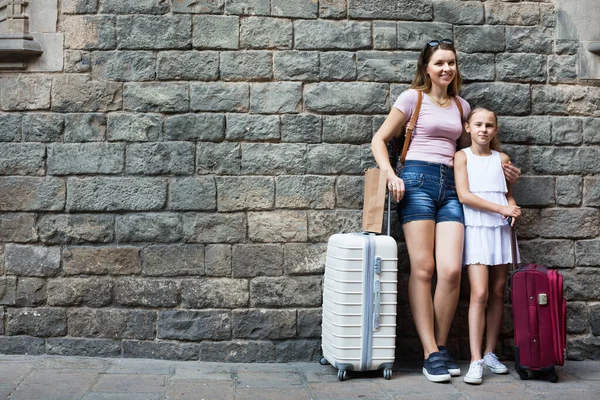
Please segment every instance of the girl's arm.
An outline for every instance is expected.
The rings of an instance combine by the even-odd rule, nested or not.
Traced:
[[[500,205],[486,200],[470,192],[468,183],[467,162],[466,155],[463,151],[459,151],[455,154],[454,161],[454,167],[456,186],[458,198],[461,203],[480,210],[498,213],[504,216],[519,217],[521,213],[519,207],[514,204],[510,204],[506,206]]]

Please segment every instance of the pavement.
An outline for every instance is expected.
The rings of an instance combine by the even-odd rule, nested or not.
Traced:
[[[536,399],[600,399],[600,361],[567,361],[563,367],[558,367],[559,383],[551,383],[544,379],[519,380],[512,363],[507,363],[510,371],[508,375],[495,375],[486,370],[483,384],[476,386],[464,383],[461,377],[453,378],[451,383],[431,383],[420,373],[421,365],[415,363],[397,364],[390,380],[383,379],[381,372],[353,373],[343,383],[337,379],[337,371],[329,365],[323,366],[318,363],[255,364],[170,361],[161,360],[48,356],[28,356],[0,355],[0,399],[21,400],[66,400],[70,399],[99,400],[153,400],[158,399],[237,400],[380,399],[509,399],[513,400]],[[468,368],[468,362],[460,363],[464,374]]]

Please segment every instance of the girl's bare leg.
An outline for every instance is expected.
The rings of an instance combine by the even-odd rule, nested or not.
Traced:
[[[471,355],[471,361],[482,360],[482,347],[483,335],[485,328],[486,306],[488,302],[488,266],[479,264],[468,265],[468,274],[470,285],[470,299],[468,316],[469,332],[469,340]]]
[[[503,313],[504,309],[504,298],[505,288],[509,265],[497,265],[490,267],[489,275],[489,298],[487,312],[487,316],[486,345],[484,354],[495,351],[502,324]]]

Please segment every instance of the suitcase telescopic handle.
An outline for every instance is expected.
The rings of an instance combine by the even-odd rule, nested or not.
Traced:
[[[513,270],[517,270],[517,252],[516,235],[516,231],[513,225],[512,224],[513,218],[509,216],[507,219],[508,223],[510,227],[511,249],[512,265]]]
[[[387,228],[386,232],[387,236],[390,236],[390,230],[391,210],[391,193],[387,189],[386,187],[387,193]]]

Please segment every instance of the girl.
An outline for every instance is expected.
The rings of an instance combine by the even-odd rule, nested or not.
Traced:
[[[501,165],[510,161],[506,154],[499,152],[499,142],[497,138],[497,114],[485,108],[476,108],[468,114],[465,130],[471,137],[471,146],[457,152],[454,159],[455,178],[458,197],[463,206],[465,223],[463,264],[468,267],[468,273],[471,289],[468,318],[471,359],[469,370],[463,381],[476,385],[482,383],[483,367],[488,367],[493,373],[508,373],[507,367],[499,362],[494,352],[497,343],[503,315],[504,293],[508,270],[508,265],[511,261],[510,230],[506,217],[519,218],[522,210],[516,204],[505,178]],[[486,345],[483,358],[481,352],[483,332],[487,323]]]

